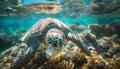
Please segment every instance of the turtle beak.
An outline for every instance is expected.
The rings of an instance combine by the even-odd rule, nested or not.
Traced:
[[[54,43],[54,47],[55,45],[56,49],[58,49],[63,46],[62,45],[63,40],[61,39],[56,39]]]

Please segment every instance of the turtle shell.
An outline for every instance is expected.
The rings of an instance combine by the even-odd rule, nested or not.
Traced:
[[[47,32],[48,31],[44,30],[48,27],[53,27],[55,28],[59,27],[61,29],[69,29],[70,31],[70,28],[62,22],[60,20],[53,18],[45,18],[47,19],[43,19],[34,24],[31,28],[31,29],[28,30],[21,40],[24,41],[25,41],[26,38],[30,35],[42,35],[46,33]],[[49,29],[50,28],[46,29],[49,30]],[[44,31],[45,31],[46,31],[45,33]],[[51,25],[52,25],[53,26],[51,26]]]

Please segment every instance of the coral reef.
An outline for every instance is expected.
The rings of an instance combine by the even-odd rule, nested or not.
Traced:
[[[92,24],[88,26],[90,27],[89,28],[93,34],[94,33],[96,36],[101,37],[106,36],[110,36],[114,34],[115,34],[114,28],[112,26],[106,25],[93,24]]]
[[[114,56],[115,54],[116,56],[118,52],[119,54],[120,45],[119,36],[118,35],[120,34],[116,33],[117,31],[114,26],[110,25],[105,25],[91,24],[93,25],[89,25],[89,27],[88,27],[90,31],[89,33],[85,33],[84,36],[85,39],[87,44],[90,46],[88,47],[94,47],[97,52],[97,53],[102,55],[102,57],[106,58],[110,58]],[[90,36],[93,35],[94,35],[94,37]],[[94,38],[95,37],[97,38]]]
[[[81,52],[80,49],[77,49],[76,52],[74,52],[71,58],[74,64],[74,69],[78,69],[82,67],[86,62],[87,64],[87,60],[85,56],[87,56]]]
[[[110,23],[110,27],[111,26],[115,29],[115,33],[119,36],[118,37],[120,36],[120,31],[119,30],[120,28],[120,24],[118,23]]]
[[[74,65],[74,64],[70,59],[69,61],[65,60],[61,60],[61,61],[52,62],[48,62],[44,65],[42,69],[73,69]]]
[[[19,30],[15,32],[13,33],[15,34],[10,35],[6,33],[0,33],[0,52],[1,52],[6,49],[10,48],[10,47],[18,44],[22,42],[20,40],[21,38],[24,34],[26,31],[27,30]]]
[[[78,33],[79,33],[86,30],[86,26],[82,25],[79,25],[79,23],[72,23],[69,27],[74,31]]]
[[[12,46],[12,41],[10,41],[9,36],[8,34],[4,33],[0,33],[0,48],[1,46],[0,50],[3,49],[1,50],[9,48],[10,46],[11,44]]]

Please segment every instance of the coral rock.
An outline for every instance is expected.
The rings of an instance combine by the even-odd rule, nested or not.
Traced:
[[[106,36],[113,36],[111,35],[115,34],[115,29],[114,31],[113,27],[107,25],[103,26],[105,25],[92,24],[90,26],[89,24],[89,29],[90,29],[92,33],[99,37]]]

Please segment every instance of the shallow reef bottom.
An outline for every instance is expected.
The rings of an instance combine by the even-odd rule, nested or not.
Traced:
[[[120,24],[118,23],[110,23],[112,24],[103,25],[95,24],[91,24],[86,27],[87,26],[83,26],[76,24],[71,24],[69,27],[74,31],[78,33],[78,35],[82,37],[87,45],[89,46],[88,48],[91,53],[90,56],[88,56],[84,53],[83,53],[81,49],[76,46],[75,45],[75,44],[70,41],[66,44],[66,49],[56,54],[51,56],[49,59],[47,58],[44,50],[40,50],[39,47],[33,55],[28,55],[21,57],[21,59],[20,61],[16,63],[12,63],[13,59],[14,61],[15,56],[21,49],[25,48],[25,46],[22,42],[21,44],[18,39],[26,32],[25,30],[23,31],[20,30],[20,31],[16,33],[11,36],[8,36],[8,38],[2,36],[6,36],[7,34],[0,33],[2,37],[0,37],[1,44],[2,42],[3,44],[1,45],[6,45],[7,49],[11,44],[12,46],[12,47],[6,50],[9,50],[3,54],[3,52],[1,53],[0,60],[0,69],[120,69],[120,30]],[[13,50],[14,52],[15,53],[10,56],[9,55]],[[11,39],[12,38],[14,39]],[[9,44],[6,44],[7,43]]]

